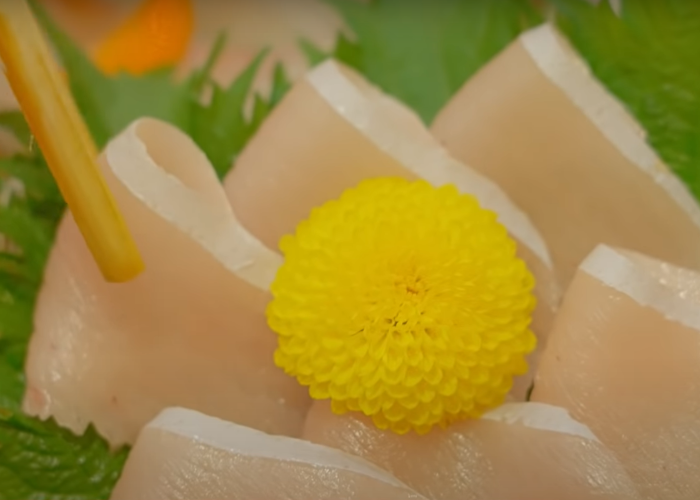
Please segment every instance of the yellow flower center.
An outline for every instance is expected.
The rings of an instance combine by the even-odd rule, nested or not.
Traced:
[[[273,299],[267,311],[269,325],[280,336],[275,362],[309,389],[313,399],[331,399],[334,412],[361,411],[379,427],[401,433],[413,430],[426,433],[435,425],[444,426],[456,420],[479,416],[486,410],[502,403],[512,384],[512,377],[528,370],[524,357],[534,349],[536,340],[529,327],[535,299],[531,292],[535,281],[522,260],[516,257],[516,246],[493,212],[482,209],[473,196],[460,194],[454,186],[435,188],[423,181],[411,182],[396,178],[366,180],[337,199],[313,210],[309,219],[299,225],[295,235],[283,237],[280,246],[286,258],[272,286]]]

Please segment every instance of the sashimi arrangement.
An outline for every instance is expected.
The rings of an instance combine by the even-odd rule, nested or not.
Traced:
[[[265,54],[258,57],[226,88],[211,75],[224,44],[182,81],[157,68],[166,63],[189,65],[181,38],[139,58],[124,48],[138,46],[138,24],[165,5],[179,31],[190,32],[189,2],[150,1],[89,60],[40,7],[15,10],[0,2],[0,53],[23,113],[0,113],[0,124],[19,138],[17,154],[1,159],[0,360],[0,498],[223,499],[456,499],[696,500],[700,493],[700,215],[697,157],[700,127],[682,121],[694,109],[670,110],[661,121],[685,139],[668,142],[654,119],[683,89],[688,102],[700,102],[700,75],[691,67],[682,76],[652,67],[645,78],[677,90],[647,114],[635,72],[619,61],[617,79],[607,80],[615,64],[595,53],[609,29],[623,46],[636,45],[642,20],[657,19],[656,30],[700,10],[678,2],[629,1],[614,6],[566,0],[535,6],[521,0],[478,6],[456,1],[440,7],[388,0],[332,2],[350,26],[330,53],[304,41],[310,67],[287,78],[282,65],[269,67],[270,81],[254,83]],[[439,102],[437,88],[390,83],[412,48],[396,49],[411,23],[432,22],[446,30],[430,42],[460,53],[446,36],[464,13],[501,35],[469,34],[484,53],[444,57],[474,66]],[[56,49],[71,86],[72,98],[49,64],[40,68],[58,98],[37,108],[30,71],[12,17],[17,12],[36,17]],[[700,47],[699,33],[688,33],[678,59]],[[84,161],[83,183],[70,172]],[[396,72],[383,72],[380,53]],[[384,24],[404,8],[407,17]]]

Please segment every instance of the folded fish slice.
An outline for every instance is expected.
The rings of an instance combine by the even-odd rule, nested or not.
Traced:
[[[497,213],[500,221],[518,243],[518,255],[527,263],[537,280],[536,294],[540,303],[534,314],[533,329],[543,343],[554,310],[558,302],[558,293],[544,242],[527,218],[498,187],[468,167],[451,158],[437,143],[413,112],[373,87],[357,73],[333,61],[329,61],[317,67],[295,85],[267,120],[239,157],[233,170],[225,180],[225,187],[235,212],[242,224],[271,248],[275,248],[282,236],[293,232],[297,224],[307,218],[312,208],[340,196],[343,191],[368,178],[395,176],[410,179],[423,178],[436,185],[455,184],[460,191],[474,194],[483,206]],[[529,377],[520,377],[514,388],[516,397],[523,398],[529,384]]]
[[[47,266],[35,313],[35,326],[26,366],[28,387],[24,403],[25,411],[43,418],[52,416],[61,424],[80,434],[90,422],[114,445],[133,442],[140,428],[165,407],[180,404],[272,432],[298,434],[308,402],[304,390],[273,365],[272,356],[277,340],[267,327],[263,311],[269,299],[266,290],[281,260],[238,225],[210,163],[190,139],[170,125],[151,119],[138,120],[108,145],[100,159],[100,166],[141,251],[148,270],[130,283],[108,284],[101,277],[82,240],[70,212],[62,221]]]
[[[434,500],[467,500],[498,499],[537,500],[588,500],[637,499],[637,494],[629,477],[614,457],[597,439],[585,425],[573,420],[564,409],[538,403],[509,403],[484,415],[480,420],[456,424],[444,430],[435,430],[423,436],[413,434],[401,436],[377,429],[366,418],[353,415],[335,416],[324,402],[315,402],[307,418],[303,438],[358,455],[387,470],[425,496]]]
[[[588,425],[605,444],[615,453],[637,483],[645,498],[656,499],[690,500],[700,498],[700,477],[697,472],[700,461],[700,361],[700,275],[638,254],[601,245],[585,261],[575,276],[556,321],[538,373],[533,399],[567,408],[579,420]]]
[[[685,187],[668,169],[646,143],[643,131],[617,100],[592,76],[582,60],[552,26],[544,25],[525,33],[486,66],[464,86],[438,116],[432,126],[433,133],[457,159],[469,163],[498,184],[526,212],[541,231],[550,248],[558,277],[567,285],[579,264],[599,242],[634,249],[685,267],[700,268],[700,210]]]
[[[273,436],[180,407],[165,410],[141,432],[110,500],[189,500],[196,499],[241,500],[263,499],[276,500],[306,500],[314,498],[329,500],[427,500],[388,473],[361,459],[327,447],[292,438]]]

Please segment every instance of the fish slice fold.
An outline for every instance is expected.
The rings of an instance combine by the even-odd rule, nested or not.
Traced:
[[[575,420],[564,409],[540,403],[508,403],[486,414],[479,420],[461,422],[440,430],[434,430],[425,435],[410,434],[402,436],[378,429],[366,417],[353,415],[334,416],[326,402],[315,402],[306,421],[303,437],[317,443],[338,448],[348,453],[356,454],[385,469],[425,496],[434,500],[471,500],[494,499],[541,500],[631,500],[639,498],[630,478],[617,460],[586,426]]]
[[[277,500],[307,500],[313,498],[328,500],[427,500],[386,472],[364,460],[337,450],[298,439],[271,435],[182,408],[168,408],[144,428],[130,454],[120,479],[112,493],[111,500],[190,500],[195,499],[240,500],[262,499]]]
[[[469,80],[436,117],[430,129],[454,157],[469,164],[500,186],[528,215],[541,232],[550,249],[555,269],[563,287],[568,285],[581,261],[600,243],[632,249],[681,266],[700,269],[700,208],[686,187],[669,169],[646,142],[645,132],[624,107],[591,73],[583,60],[551,24],[545,24],[524,33]]]
[[[637,484],[644,499],[690,500],[700,498],[700,478],[697,466],[700,462],[700,369],[700,274],[633,252],[600,245],[582,264],[566,294],[564,302],[556,320],[536,378],[533,400],[557,405],[568,409],[575,418],[590,427],[604,444],[612,450]]]
[[[90,423],[114,446],[134,442],[140,428],[167,406],[184,405],[273,433],[295,435],[300,431],[309,401],[304,389],[273,365],[276,337],[267,327],[264,311],[270,297],[267,289],[281,262],[280,256],[268,249],[237,222],[219,181],[205,156],[186,135],[170,125],[150,118],[136,121],[107,145],[98,162],[143,256],[147,269],[131,283],[106,283],[90,255],[71,214],[67,213],[59,226],[35,309],[34,326],[26,364],[27,388],[23,409],[40,418],[54,417],[59,424],[81,434]]]

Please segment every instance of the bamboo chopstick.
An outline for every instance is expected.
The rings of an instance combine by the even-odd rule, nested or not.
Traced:
[[[42,33],[26,0],[0,0],[0,52],[8,80],[55,179],[93,256],[106,280],[114,282],[128,281],[138,275],[144,268],[143,261],[113,198],[97,166],[97,149],[52,56]]]

